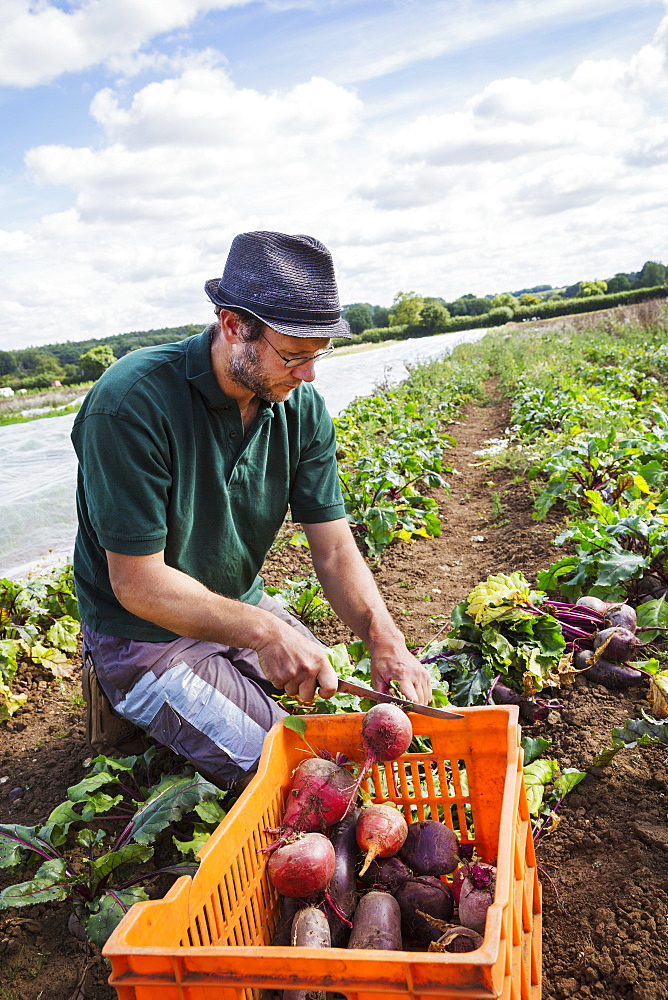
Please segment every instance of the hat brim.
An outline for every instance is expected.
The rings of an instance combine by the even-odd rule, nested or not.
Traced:
[[[317,321],[290,321],[283,318],[276,319],[267,314],[230,302],[225,301],[218,295],[220,279],[210,279],[205,284],[206,294],[215,305],[235,311],[241,311],[251,314],[277,332],[288,336],[302,338],[338,338],[351,339],[352,335],[348,322],[342,317],[336,320]]]

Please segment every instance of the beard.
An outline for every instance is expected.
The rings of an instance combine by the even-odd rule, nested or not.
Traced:
[[[287,388],[282,392],[277,392],[263,370],[254,343],[245,343],[243,352],[232,357],[227,364],[226,375],[233,382],[253,392],[258,398],[271,403],[284,401],[288,393]]]

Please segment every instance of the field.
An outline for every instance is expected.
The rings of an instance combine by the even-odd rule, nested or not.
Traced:
[[[429,451],[433,443],[422,439],[421,500],[404,491],[404,506],[393,520],[389,508],[383,512],[382,526],[360,499],[366,485],[357,476],[354,521],[384,598],[415,650],[443,636],[454,607],[491,574],[520,572],[535,587],[538,576],[580,544],[574,536],[557,549],[552,543],[559,532],[583,521],[582,496],[572,475],[559,476],[571,453],[550,467],[551,455],[573,446],[583,428],[591,441],[611,429],[603,399],[612,397],[623,440],[637,440],[648,407],[663,400],[665,385],[659,361],[651,375],[633,367],[648,343],[661,360],[666,337],[663,317],[634,315],[627,326],[638,323],[637,335],[612,321],[584,337],[593,362],[607,377],[605,393],[599,385],[587,424],[582,415],[590,404],[581,387],[575,415],[570,388],[563,378],[545,401],[561,336],[581,337],[577,331],[520,330],[517,341],[497,340],[487,356],[472,349],[463,352],[469,375],[457,381],[456,402],[443,416],[444,432],[457,442],[446,450],[440,473]],[[524,728],[524,734],[551,740],[546,754],[564,767],[585,771],[584,780],[567,795],[550,830],[537,841],[544,893],[544,998],[663,1000],[668,997],[668,746],[664,742],[621,749],[606,767],[593,761],[611,742],[611,730],[649,710],[647,682],[619,691],[588,682],[585,674],[541,693],[551,704],[545,720]],[[0,824],[41,822],[86,773],[80,690],[76,677],[55,682],[47,670],[23,659],[10,687],[30,699],[4,725],[0,761]],[[82,929],[65,904],[48,903],[0,912],[0,997],[15,1000],[114,1000],[98,951],[74,935]],[[615,483],[625,487],[616,498],[608,491],[608,506],[655,498],[654,510],[661,512],[663,481],[651,455],[637,448],[618,463]],[[267,584],[279,587],[310,572],[307,549],[290,544],[295,526],[287,527],[268,557],[263,573]],[[322,618],[317,633],[330,644],[351,642],[353,636],[333,618]],[[618,374],[611,391],[612,368],[636,371],[627,393]],[[582,371],[583,359],[568,358],[566,379]],[[541,501],[546,515],[538,521],[533,515],[547,483],[553,492]],[[660,454],[660,419],[653,422],[653,455]],[[517,426],[512,448],[501,449],[509,425]],[[341,426],[342,453],[352,430]],[[526,349],[536,356],[538,369],[526,362]],[[642,459],[646,492],[635,466]],[[632,467],[636,482],[619,482]],[[403,530],[411,541],[386,538]],[[379,403],[373,417],[377,425],[384,411]],[[533,437],[528,433],[530,421],[541,429]],[[627,350],[623,363],[611,353]],[[440,519],[440,535],[428,514]],[[540,475],[527,472],[542,462]],[[11,882],[5,871],[0,888]],[[571,568],[556,581],[568,581]]]

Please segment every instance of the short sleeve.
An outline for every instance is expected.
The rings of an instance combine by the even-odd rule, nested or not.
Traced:
[[[167,513],[171,483],[171,476],[168,441],[161,440],[155,432],[122,416],[91,412],[73,430],[72,438],[83,476],[83,487],[89,522],[101,547],[110,551],[131,555],[148,555],[165,549],[167,534]]]
[[[323,404],[310,439],[302,449],[290,493],[290,507],[293,520],[300,523],[319,523],[345,517],[345,511],[339,483],[334,425]]]

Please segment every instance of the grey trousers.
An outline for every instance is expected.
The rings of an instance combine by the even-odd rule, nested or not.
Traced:
[[[183,638],[162,642],[147,642],[100,634],[82,624],[83,646],[92,659],[99,682],[116,713],[144,731],[158,743],[187,758],[206,776],[223,788],[231,787],[256,768],[266,733],[275,722],[287,714],[272,696],[283,694],[263,676],[255,650],[231,647],[213,642]],[[300,622],[291,615],[274,599],[265,594],[259,604],[320,645],[324,645]]]

